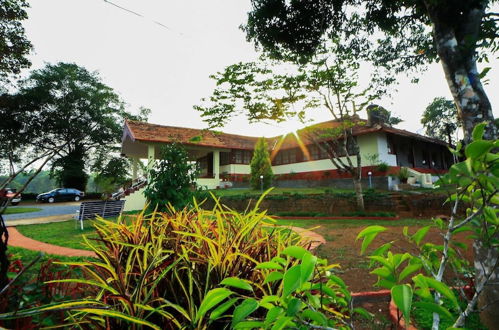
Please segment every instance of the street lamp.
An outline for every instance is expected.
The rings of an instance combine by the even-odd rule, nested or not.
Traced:
[[[369,187],[371,190],[372,186],[372,172],[370,171],[368,172],[369,182]]]
[[[261,191],[263,194],[263,175],[260,175]]]

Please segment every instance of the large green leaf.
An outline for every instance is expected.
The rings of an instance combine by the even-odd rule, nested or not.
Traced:
[[[465,151],[465,155],[470,158],[475,159],[480,157],[485,154],[491,149],[492,149],[494,145],[492,141],[486,140],[478,140],[471,143],[466,147]]]
[[[412,302],[413,292],[412,288],[408,285],[402,284],[404,285],[396,285],[391,288],[391,295],[394,302],[398,309],[402,311],[406,324],[410,324],[410,314]]]
[[[286,271],[283,278],[283,294],[282,292],[283,297],[286,297],[296,290],[296,289],[300,287],[301,281],[301,269],[300,265],[295,265]]]
[[[412,240],[419,246],[421,241],[426,235],[430,229],[432,227],[430,226],[426,226],[421,228],[413,235],[412,236]]]
[[[203,318],[206,313],[211,309],[216,306],[228,297],[233,293],[231,290],[224,288],[216,288],[209,291],[206,295],[201,303],[196,316],[195,321],[196,322],[202,318]]]
[[[321,313],[317,311],[309,309],[307,309],[303,311],[302,315],[303,317],[312,321],[321,326],[323,326],[327,325],[327,318]]]
[[[414,306],[417,307],[439,314],[441,316],[451,320],[454,318],[452,314],[445,308],[444,307],[433,302],[427,302],[419,301],[414,303]]]
[[[215,320],[222,316],[226,311],[236,303],[239,299],[240,298],[233,298],[229,300],[220,305],[214,309],[210,315],[210,320]]]
[[[304,283],[311,279],[313,275],[316,263],[317,263],[317,257],[314,256],[310,253],[308,252],[303,255],[302,261],[300,266],[301,268],[301,283]]]
[[[228,277],[230,278],[226,278],[219,284],[232,287],[249,291],[253,291],[253,289],[251,285],[246,281],[238,278],[236,277]]]
[[[282,270],[283,268],[281,265],[275,262],[271,262],[271,261],[269,262],[263,262],[258,264],[255,268],[256,269],[273,269]]]
[[[481,140],[482,140],[484,132],[486,127],[486,123],[480,123],[475,126],[472,132],[472,138],[474,141]],[[491,69],[489,68],[485,68],[482,72],[482,73],[487,71]]]
[[[243,320],[257,309],[259,305],[257,301],[256,300],[252,298],[247,298],[249,299],[244,300],[240,305],[236,307],[233,314],[232,323],[231,322],[232,326],[233,327]]]
[[[302,247],[298,246],[292,246],[285,248],[282,252],[282,254],[286,255],[291,256],[298,259],[302,259],[303,255],[310,252],[307,251],[307,250]]]
[[[300,300],[296,298],[292,298],[288,303],[288,307],[286,313],[287,316],[295,316],[301,308],[302,304],[301,300]]]
[[[265,284],[279,280],[283,278],[283,274],[280,272],[275,271],[270,273],[266,276],[263,284]]]
[[[434,289],[447,298],[453,303],[456,308],[459,308],[458,301],[454,293],[445,283],[441,282],[429,277],[424,277],[425,281],[429,287]]]

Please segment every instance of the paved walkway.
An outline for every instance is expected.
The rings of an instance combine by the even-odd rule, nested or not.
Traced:
[[[26,249],[44,252],[48,254],[60,255],[64,256],[75,257],[97,257],[93,251],[81,250],[58,246],[34,240],[23,235],[14,227],[11,227],[8,229],[9,235],[8,245],[16,247],[21,247]]]
[[[63,203],[45,204],[25,205],[21,202],[18,206],[8,206],[12,209],[28,207],[34,207],[42,209],[36,212],[22,213],[3,215],[4,219],[8,226],[12,220],[24,219],[28,219],[46,217],[60,215],[66,215],[71,214],[70,219],[76,212],[80,206],[81,202],[71,202]]]

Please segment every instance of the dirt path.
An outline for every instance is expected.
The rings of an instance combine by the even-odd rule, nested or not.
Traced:
[[[93,251],[89,251],[57,246],[34,240],[23,235],[14,227],[9,227],[9,238],[8,245],[16,247],[21,247],[26,249],[44,252],[48,254],[60,255],[72,257],[97,257]]]

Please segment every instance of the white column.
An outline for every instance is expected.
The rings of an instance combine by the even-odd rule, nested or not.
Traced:
[[[148,153],[147,168],[148,173],[149,171],[152,167],[153,167],[155,158],[155,146],[151,144],[152,145],[148,145]]]
[[[131,161],[132,163],[132,179],[135,180],[138,178],[138,159],[135,157],[133,157]]]
[[[213,151],[213,170],[214,178],[218,186],[219,181],[220,167],[220,153],[217,149],[217,151]]]

